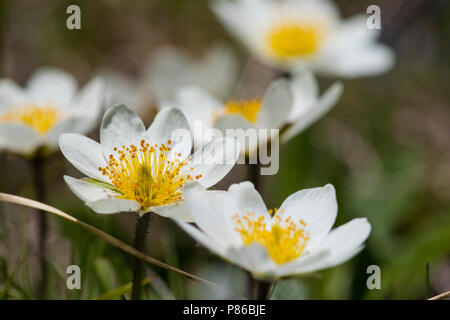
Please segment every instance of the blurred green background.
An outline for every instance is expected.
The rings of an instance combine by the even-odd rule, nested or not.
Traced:
[[[273,299],[421,299],[425,297],[425,265],[429,261],[431,295],[450,290],[450,102],[450,2],[435,0],[337,1],[345,18],[364,11],[369,4],[377,4],[381,7],[383,26],[382,40],[394,48],[397,54],[397,63],[393,71],[378,77],[344,81],[344,95],[332,111],[304,133],[282,146],[280,153],[280,170],[278,175],[263,178],[263,194],[268,207],[277,207],[290,194],[300,189],[332,183],[336,187],[339,206],[337,226],[356,217],[367,217],[373,226],[366,249],[352,260],[338,267],[321,272],[321,277],[279,281]],[[169,44],[184,48],[197,58],[212,44],[219,42],[229,45],[237,53],[241,67],[251,65],[255,72],[271,73],[265,67],[257,64],[217,21],[204,0],[68,1],[0,0],[0,76],[11,78],[22,85],[37,67],[44,65],[60,67],[71,72],[82,84],[104,68],[113,68],[133,78],[142,74],[148,55],[160,46]],[[96,299],[108,292],[107,298],[120,299],[121,290],[110,292],[131,282],[131,257],[78,227],[49,215],[48,257],[49,287],[46,297],[54,299]],[[36,216],[30,209],[1,204],[0,211],[0,299],[36,299],[36,255],[34,227]],[[197,245],[170,220],[155,216],[151,225],[146,253],[173,265],[243,293],[245,289],[245,274]],[[49,203],[131,244],[135,216],[131,214],[104,216],[96,215],[71,193],[62,180],[62,174],[81,176],[56,152],[45,164],[46,183],[49,189]],[[227,298],[223,292],[216,292],[163,269],[147,265],[147,276],[155,275],[146,287],[146,297],[154,299],[193,298]],[[4,152],[0,154],[0,191],[34,198],[34,192],[30,181],[31,171],[26,160]],[[80,265],[82,273],[82,290],[67,290],[65,269],[70,264]],[[381,290],[368,290],[366,268],[373,263],[381,267]],[[81,7],[81,30],[68,30],[66,9],[72,3]],[[245,179],[245,168],[237,167],[220,187]],[[322,91],[331,83],[331,79],[319,78]],[[252,84],[262,90],[268,81]],[[97,129],[91,136],[97,139]]]

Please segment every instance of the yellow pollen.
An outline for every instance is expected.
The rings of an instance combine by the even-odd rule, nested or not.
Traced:
[[[170,140],[165,144],[150,146],[145,140],[141,140],[139,148],[134,145],[113,148],[117,155],[110,155],[107,167],[98,167],[99,171],[110,179],[112,183],[122,194],[117,198],[133,200],[139,203],[144,210],[153,206],[160,206],[169,204],[178,201],[182,199],[182,186],[187,182],[196,179],[200,179],[202,175],[191,176],[189,173],[194,168],[188,166],[188,159],[182,161],[177,158],[169,160]],[[174,155],[180,157],[180,152]]]
[[[251,123],[255,123],[257,119],[258,113],[261,107],[262,103],[262,99],[253,99],[249,100],[245,100],[237,101],[232,100],[225,103],[225,114],[240,114]]]
[[[302,24],[295,22],[284,22],[274,26],[267,35],[267,42],[274,55],[281,59],[297,58],[309,56],[317,52],[323,39],[323,29],[315,24]]]
[[[47,132],[52,128],[62,119],[62,115],[60,110],[51,106],[42,106],[31,104],[23,107],[17,108],[0,115],[0,122],[7,123],[21,123],[26,125],[32,128],[40,134],[43,134]]]
[[[296,223],[289,217],[283,220],[279,215],[276,214],[268,225],[264,216],[257,217],[255,214],[250,212],[245,215],[239,215],[237,214],[233,217],[236,224],[236,231],[240,233],[244,245],[248,246],[255,242],[265,247],[268,254],[276,264],[283,264],[299,258],[303,252],[309,237],[304,228],[306,225],[302,219]]]

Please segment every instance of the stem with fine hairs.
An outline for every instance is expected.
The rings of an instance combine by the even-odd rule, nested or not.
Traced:
[[[142,216],[138,214],[136,222],[134,244],[134,248],[142,253],[145,247],[147,233],[152,213],[147,213]],[[134,256],[133,263],[132,291],[131,298],[133,300],[140,300],[142,296],[142,281],[144,272],[143,267],[143,260],[142,260]]]
[[[253,183],[254,186],[257,191],[260,192],[260,165],[257,157],[256,163],[250,163],[250,156],[246,157],[248,172],[248,180]],[[247,271],[246,273],[247,281],[247,295],[248,299],[254,299],[255,289],[257,282],[253,277],[251,273]]]
[[[47,224],[46,213],[43,211],[37,210],[36,214],[37,224],[38,247],[39,269],[38,299],[42,300],[46,298],[47,282],[46,255],[46,246]],[[38,150],[31,160],[31,165],[33,173],[33,181],[36,194],[36,199],[40,202],[46,202],[46,188],[43,175],[43,158],[41,150]]]

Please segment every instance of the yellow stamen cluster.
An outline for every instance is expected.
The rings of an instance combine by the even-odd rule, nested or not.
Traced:
[[[118,197],[122,199],[134,200],[140,204],[143,209],[155,206],[166,205],[178,201],[182,199],[182,187],[186,182],[201,178],[201,175],[192,176],[188,173],[194,168],[187,168],[188,163],[188,159],[182,160],[178,158],[173,159],[169,159],[169,154],[171,141],[169,140],[167,144],[155,145],[150,146],[145,140],[142,140],[139,147],[132,145],[114,149],[118,157],[110,154],[107,166],[98,168],[101,173],[109,178],[114,186],[123,194]],[[181,154],[176,154],[177,157],[181,157]]]
[[[243,243],[247,246],[255,242],[265,247],[269,255],[276,264],[284,264],[300,257],[304,249],[309,237],[304,228],[306,225],[302,219],[297,224],[289,217],[283,220],[276,212],[269,225],[263,215],[257,217],[255,214],[250,212],[245,215],[235,215],[234,218],[236,225],[236,231],[240,233]]]
[[[322,41],[323,37],[323,29],[314,24],[301,24],[294,22],[284,22],[274,26],[267,35],[267,42],[274,55],[282,59],[305,57],[309,56],[317,52]]]
[[[52,128],[62,119],[62,115],[60,110],[51,106],[41,106],[33,104],[18,108],[16,108],[1,115],[0,116],[0,122],[22,123],[32,128],[40,134],[44,134]]]
[[[249,100],[244,100],[236,101],[232,100],[225,103],[225,114],[240,114],[251,123],[255,123],[257,120],[258,113],[261,107],[262,103],[262,99],[253,99]]]

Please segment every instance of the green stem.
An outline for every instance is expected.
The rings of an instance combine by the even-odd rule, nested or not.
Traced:
[[[258,157],[257,155],[256,163],[250,163],[250,157],[247,157],[246,160],[248,168],[248,178],[253,184],[255,188],[258,192],[261,192],[260,187],[261,182],[260,177],[260,166]],[[253,299],[255,294],[255,288],[257,285],[258,281],[255,280],[250,272],[246,271],[247,281],[247,295],[249,299]]]
[[[151,218],[151,213],[147,213],[142,216],[139,215],[137,216],[135,232],[134,244],[134,248],[139,251],[143,252],[145,246],[147,234],[148,229]],[[135,257],[133,260],[133,268],[132,289],[131,300],[141,300],[142,290],[143,268],[144,267],[143,260]]]
[[[248,168],[248,178],[253,184],[255,188],[259,193],[260,191],[260,166],[258,162],[254,164],[249,163],[249,158],[247,158]],[[246,273],[247,281],[247,296],[249,299],[253,299],[255,290],[256,282],[257,281],[253,278],[251,273],[247,271]]]
[[[38,249],[39,265],[40,271],[39,276],[38,299],[42,300],[46,298],[47,282],[46,255],[46,243],[47,225],[46,212],[38,210],[37,213],[37,221]],[[36,199],[40,202],[45,203],[47,198],[43,174],[43,157],[40,150],[38,150],[33,158],[32,157],[31,163],[33,174],[33,179],[36,195]]]

